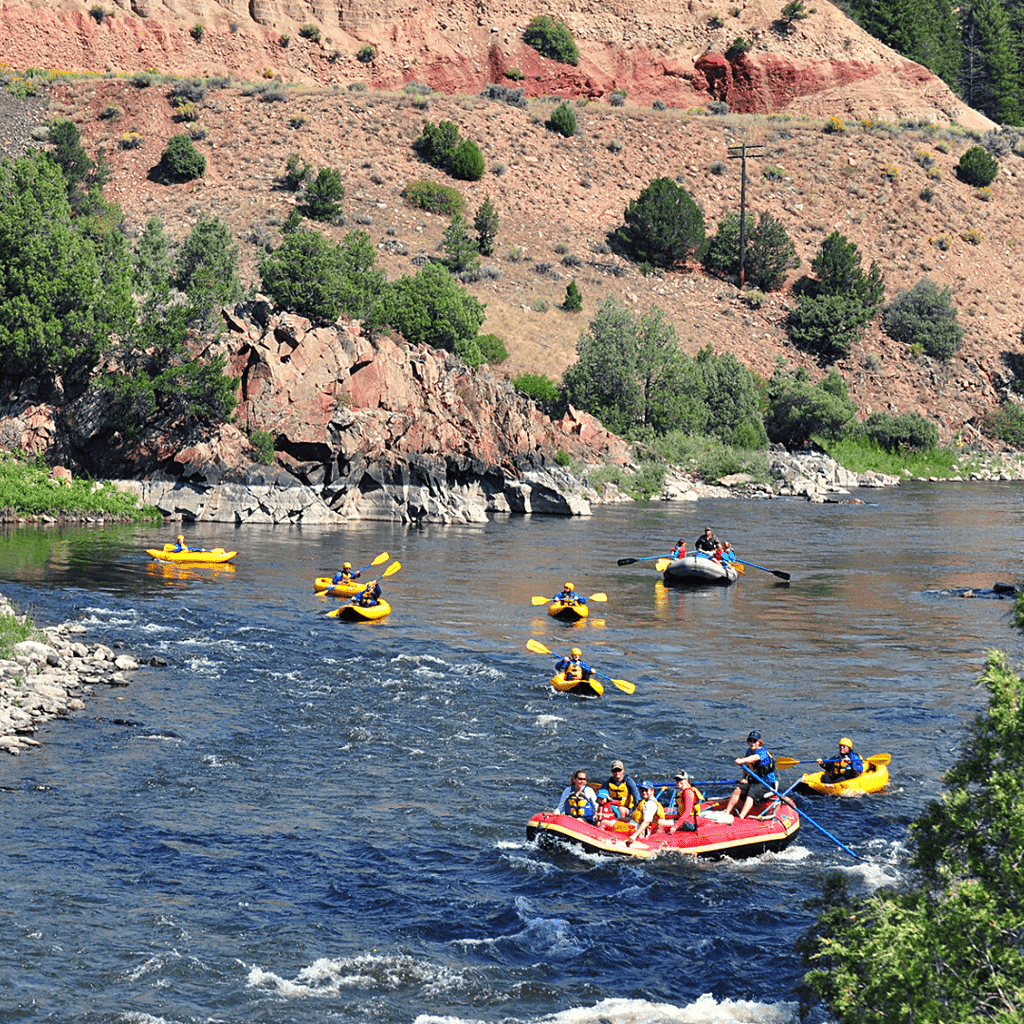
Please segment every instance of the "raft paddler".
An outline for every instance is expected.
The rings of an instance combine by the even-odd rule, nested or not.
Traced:
[[[634,809],[631,817],[634,824],[632,832],[626,840],[626,846],[631,845],[635,839],[645,837],[652,832],[657,830],[659,821],[663,821],[665,817],[665,810],[655,796],[655,788],[652,781],[644,781],[641,786],[642,799]]]
[[[573,774],[569,785],[563,792],[558,805],[554,812],[558,814],[565,814],[594,823],[598,810],[598,800],[595,792],[588,784],[588,777],[585,769],[577,769]]]
[[[640,789],[632,777],[626,775],[622,760],[614,760],[611,765],[609,778],[603,786],[608,790],[612,802],[629,813],[641,799]]]
[[[691,784],[687,773],[681,770],[675,774],[675,782],[677,787],[670,810],[674,809],[676,816],[676,824],[668,829],[671,834],[680,831],[697,831],[697,812],[701,795]]]

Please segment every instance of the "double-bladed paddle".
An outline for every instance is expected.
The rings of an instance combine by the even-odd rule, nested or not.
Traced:
[[[561,600],[561,596],[557,595],[552,598],[537,596],[532,596],[531,601],[534,606],[537,606]],[[606,593],[602,592],[598,592],[589,596],[586,600],[600,603],[607,602],[608,598]]]
[[[617,560],[617,566],[623,566],[633,564],[640,561],[649,560],[654,560],[662,558],[666,556],[645,556],[633,558],[621,558]]]
[[[626,680],[616,679],[591,669],[591,673],[612,683],[619,689],[628,694],[634,693],[636,688],[634,684]],[[563,657],[552,651],[547,647],[539,642],[531,638],[527,643],[528,649],[537,653],[548,654],[560,659]]]
[[[817,759],[809,759],[801,760],[785,757],[776,757],[776,767],[782,769],[789,768],[805,764],[817,764]],[[868,763],[880,766],[888,766],[891,762],[891,754],[881,754],[862,759],[866,765]]]

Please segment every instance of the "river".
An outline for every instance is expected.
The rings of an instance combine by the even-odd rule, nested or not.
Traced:
[[[941,776],[987,696],[974,684],[991,647],[1022,655],[1009,601],[961,599],[943,591],[1020,581],[1021,485],[915,483],[859,495],[866,504],[719,501],[598,508],[591,519],[501,518],[483,525],[411,528],[373,522],[330,528],[185,526],[191,544],[237,548],[236,569],[161,567],[143,552],[178,531],[156,526],[18,528],[0,536],[0,590],[43,624],[80,618],[89,638],[170,663],[132,673],[129,688],[97,689],[83,712],[40,729],[37,753],[0,759],[4,944],[0,954],[0,1020],[83,1024],[227,1023],[538,1024],[795,1021],[802,966],[794,949],[826,873],[841,870],[861,893],[907,877],[906,826],[939,791]],[[601,781],[617,757],[634,777],[668,778],[681,766],[698,779],[732,779],[748,730],[758,727],[776,756],[820,757],[848,733],[862,754],[892,753],[890,790],[864,799],[799,798],[798,805],[860,856],[856,861],[808,822],[787,851],[740,862],[697,863],[672,855],[645,862],[537,850],[525,841],[525,821],[554,804],[576,766]],[[616,559],[659,554],[680,536],[692,543],[706,523],[756,565],[731,589],[664,590],[649,561],[618,568]],[[312,578],[387,550],[403,567],[382,586],[395,611],[381,624],[351,625],[324,617],[337,602],[313,595]],[[547,683],[553,659],[526,650],[532,636],[560,654],[576,643],[597,670],[637,684],[631,697],[610,686],[600,700],[555,693]],[[581,592],[609,594],[580,628],[554,622],[529,599],[556,593],[567,579]],[[791,573],[786,585],[765,569]]]

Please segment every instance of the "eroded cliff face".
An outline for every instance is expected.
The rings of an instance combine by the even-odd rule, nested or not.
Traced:
[[[555,95],[570,98],[606,99],[613,90],[627,90],[630,103],[648,107],[657,99],[676,109],[701,106],[710,99],[726,100],[734,111],[822,116],[866,115],[896,121],[912,117],[987,129],[992,123],[964,106],[937,78],[865,34],[829,3],[819,5],[807,20],[783,26],[778,0],[750,0],[725,10],[713,0],[670,0],[654,7],[630,0],[554,2],[544,11],[566,22],[578,43],[580,61],[576,67],[543,58],[522,41],[523,30],[538,10],[517,0],[485,6],[474,0],[388,4],[386,10],[361,0],[112,0],[100,22],[78,0],[5,0],[0,6],[0,31],[5,41],[4,60],[14,67],[126,73],[152,68],[181,75],[231,74],[252,81],[271,71],[279,80],[327,86],[363,81],[376,89],[399,89],[412,80],[444,93],[477,93],[490,82],[518,85],[530,96]],[[737,36],[749,42],[749,53],[729,62],[722,55]],[[357,53],[368,43],[377,53],[371,63],[359,62]],[[318,40],[302,36],[303,26],[316,26]],[[505,75],[517,68],[515,83]]]
[[[493,512],[587,514],[594,495],[556,462],[630,464],[629,448],[590,416],[571,409],[554,422],[507,382],[469,369],[457,358],[424,346],[414,347],[386,338],[367,339],[356,322],[324,328],[258,301],[236,313],[224,312],[229,332],[216,348],[227,356],[229,371],[239,378],[240,403],[235,423],[200,431],[164,424],[131,441],[105,427],[105,410],[92,392],[66,403],[61,395],[40,393],[32,382],[0,406],[0,443],[62,462],[78,472],[113,478],[147,478],[135,491],[170,516],[231,521],[315,523],[357,518],[421,522],[481,521]],[[249,438],[257,430],[273,435],[277,464],[262,466]]]

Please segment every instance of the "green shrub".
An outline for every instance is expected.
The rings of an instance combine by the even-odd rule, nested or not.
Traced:
[[[195,23],[190,31],[192,38],[197,42],[201,42],[204,36],[205,32],[204,26],[199,23]]]
[[[941,287],[927,278],[923,278],[910,289],[901,291],[883,313],[882,328],[893,339],[908,345],[920,344],[925,354],[941,360],[947,360],[959,350],[963,339],[963,330],[958,323],[957,310],[952,301],[952,291],[949,286]]]
[[[314,43],[318,43],[321,38],[321,33],[320,28],[316,25],[311,23],[307,23],[300,26],[299,33],[300,36],[309,40]]]
[[[488,256],[492,254],[494,242],[499,229],[499,215],[489,195],[483,201],[474,218],[474,228],[478,234],[477,247],[481,255]]]
[[[518,391],[539,404],[555,402],[560,394],[555,384],[546,375],[540,374],[525,373],[512,379],[512,384]]]
[[[773,165],[767,165],[762,169],[762,174],[765,179],[769,181],[783,181],[786,173],[782,167]]]
[[[265,431],[252,431],[249,436],[250,441],[257,453],[258,460],[261,464],[270,465],[274,463],[275,457],[275,448],[274,437],[272,433]]]
[[[312,168],[301,160],[299,153],[291,153],[286,160],[285,172],[278,181],[281,187],[290,191],[297,191],[309,178],[312,173]]]
[[[565,467],[571,466],[572,459],[570,455],[564,451],[560,450],[554,455],[554,461],[558,466]]]
[[[374,47],[368,44],[360,48],[356,55],[356,59],[362,63],[367,64],[372,63],[376,56],[376,51]]]
[[[792,372],[779,366],[767,384],[764,423],[770,441],[792,448],[802,447],[813,438],[833,439],[841,437],[855,425],[857,410],[855,403],[849,398],[845,383],[837,371],[833,370],[816,385],[811,385],[807,372],[802,368]]]
[[[617,230],[611,238],[638,262],[648,262],[657,267],[670,267],[692,255],[701,255],[705,244],[705,237],[703,213],[687,191],[670,179],[662,177],[654,180],[643,190],[638,198],[630,202],[625,212],[625,224]]]
[[[413,142],[413,148],[431,165],[447,172],[451,168],[455,155],[463,141],[457,127],[453,122],[444,120],[438,123],[426,122],[421,135]]]
[[[575,312],[582,310],[582,296],[574,280],[573,279],[567,287],[563,307],[566,311]]]
[[[508,357],[508,351],[502,338],[496,334],[478,335],[475,341],[485,363],[495,365],[504,362]]]
[[[408,183],[402,191],[401,195],[409,205],[421,208],[431,212],[451,215],[465,213],[465,200],[459,191],[447,185],[425,180]]]
[[[195,149],[191,137],[187,134],[179,134],[170,139],[157,167],[157,174],[166,181],[179,182],[193,180],[204,175],[206,167],[206,158]]]
[[[956,170],[957,177],[967,184],[977,187],[988,186],[997,176],[999,166],[998,161],[980,146],[972,146],[962,155],[957,165]]]
[[[509,69],[504,72],[504,75],[511,80],[516,81],[520,81],[524,79],[524,74],[520,68],[517,66]]]
[[[1024,449],[1024,410],[1019,404],[1005,403],[996,410],[985,417],[983,424],[985,430],[992,436],[1004,442],[1016,450]]]
[[[791,26],[794,21],[806,19],[809,15],[802,0],[788,0],[781,10],[781,18],[783,22],[787,27]]]
[[[482,154],[476,143],[468,139],[464,139],[453,154],[449,170],[453,177],[460,180],[471,181],[479,180],[483,176],[485,169],[485,162]]]
[[[575,111],[564,101],[552,113],[549,123],[550,128],[565,137],[571,137],[575,135],[577,130],[577,119]]]
[[[307,185],[303,212],[310,218],[317,221],[332,222],[338,219],[342,211],[342,205],[345,195],[345,189],[342,184],[340,172],[333,168],[322,168],[315,179]]]
[[[221,305],[236,302],[242,297],[243,291],[238,272],[238,249],[226,224],[217,217],[210,218],[203,212],[180,248],[175,261],[174,284],[179,290],[188,294],[193,301],[210,305]]]
[[[566,23],[546,15],[541,15],[532,19],[523,34],[524,42],[542,55],[559,62],[575,66],[579,60],[579,52],[571,32]]]
[[[939,442],[938,428],[934,424],[916,413],[898,415],[882,412],[871,413],[860,426],[860,433],[869,441],[890,452],[896,452],[904,450],[927,451],[937,447]]]
[[[734,60],[746,54],[751,49],[751,44],[741,37],[736,37],[727,49],[725,55],[730,60]]]

